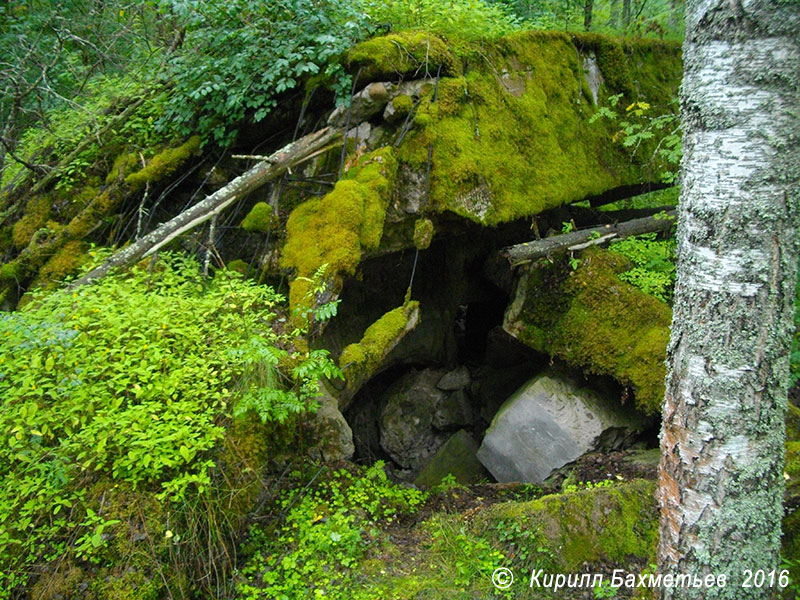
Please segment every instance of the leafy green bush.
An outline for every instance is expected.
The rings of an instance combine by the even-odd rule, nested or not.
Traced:
[[[36,296],[21,312],[0,314],[0,429],[5,442],[0,449],[0,587],[6,594],[24,582],[31,566],[67,554],[83,560],[98,560],[117,521],[103,517],[102,502],[85,491],[98,481],[109,480],[151,495],[161,502],[181,502],[208,492],[217,449],[233,413],[256,407],[262,420],[282,421],[313,408],[317,382],[323,371],[333,377],[339,372],[322,351],[302,354],[290,351],[294,338],[281,332],[275,321],[284,299],[270,288],[242,280],[240,275],[223,270],[210,280],[203,280],[201,267],[192,259],[166,254],[151,268],[135,267],[129,275],[108,277],[90,286]],[[266,364],[272,376],[267,382],[259,375]]]
[[[57,180],[57,189],[69,189],[84,179],[90,169],[98,159],[103,157],[102,148],[126,146],[131,150],[141,150],[147,158],[163,137],[155,131],[154,123],[161,115],[165,95],[149,93],[145,86],[130,77],[117,75],[103,75],[94,78],[87,83],[83,91],[82,104],[63,105],[48,112],[48,122],[25,129],[14,153],[35,164],[56,164],[71,154],[78,144],[86,138],[96,137],[97,133],[110,123],[133,98],[144,96],[144,100],[136,110],[101,139],[95,139],[67,164],[63,165]],[[13,182],[26,169],[19,163],[9,158],[2,172],[1,188]]]
[[[242,578],[237,591],[246,600],[282,598],[368,599],[357,588],[357,573],[354,567],[380,535],[378,526],[388,524],[400,514],[413,513],[426,499],[425,493],[415,489],[401,487],[388,481],[380,461],[362,473],[354,474],[344,469],[328,473],[315,487],[299,486],[286,492],[278,503],[286,520],[279,521],[271,528],[253,526],[248,544],[253,554],[241,571]]]
[[[481,0],[449,0],[445,2],[438,0],[366,0],[365,8],[373,22],[390,24],[393,30],[419,29],[432,31],[447,36],[470,40],[497,37],[522,28],[522,21],[501,5],[488,3]]]
[[[620,274],[619,278],[630,283],[644,292],[653,296],[665,302],[671,302],[675,276],[675,259],[676,243],[674,239],[658,240],[656,232],[627,238],[611,244],[611,250],[626,257],[634,264],[633,268]]]
[[[232,0],[225,2],[203,0],[195,2],[164,1],[165,8],[185,25],[186,33],[182,48],[171,62],[168,77],[175,82],[175,89],[167,101],[165,113],[159,124],[162,130],[189,134],[198,133],[225,146],[236,136],[236,127],[247,114],[252,114],[255,122],[262,120],[277,104],[278,95],[299,86],[304,77],[321,73],[329,78],[334,89],[341,95],[350,90],[350,79],[334,59],[365,35],[367,18],[356,3],[339,0],[270,0]]]

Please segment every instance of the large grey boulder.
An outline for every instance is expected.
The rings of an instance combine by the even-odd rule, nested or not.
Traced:
[[[525,383],[503,404],[493,419],[477,454],[478,458],[499,482],[543,482],[551,472],[575,460],[587,452],[619,448],[644,430],[649,422],[631,407],[620,406],[619,401],[604,399],[594,392],[579,386],[577,382],[559,374],[549,371]]]
[[[436,405],[432,421],[433,427],[439,430],[444,430],[470,426],[473,422],[473,414],[470,399],[463,389],[459,389],[450,393]]]
[[[436,388],[436,384],[443,374],[442,371],[426,370],[420,371],[412,371],[403,376],[387,390],[380,420],[380,445],[401,468],[416,471],[432,456],[447,439],[448,435],[433,431],[433,420],[436,408],[446,397],[446,393]]]

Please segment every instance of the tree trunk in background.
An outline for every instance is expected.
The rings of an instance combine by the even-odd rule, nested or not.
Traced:
[[[660,483],[661,524],[658,557],[660,574],[727,575],[727,587],[661,589],[661,598],[768,598],[775,590],[742,587],[744,569],[778,570],[783,493],[784,423],[798,258],[798,204],[800,193],[800,2],[783,0],[688,0],[682,102],[684,157],[678,231],[678,267],[661,438]]]
[[[608,27],[615,29],[618,27],[619,17],[619,6],[620,0],[610,0],[610,13],[608,21]]]
[[[681,0],[670,0],[669,5],[668,31],[671,33],[677,33],[680,20],[680,14]]]
[[[584,7],[584,27],[585,31],[590,31],[592,22],[593,0],[585,0]]]
[[[623,28],[627,28],[630,24],[631,14],[631,0],[622,0],[622,24]]]

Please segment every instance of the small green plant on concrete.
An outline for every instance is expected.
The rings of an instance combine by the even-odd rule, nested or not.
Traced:
[[[617,597],[617,588],[611,585],[611,583],[607,581],[603,581],[603,582],[593,588],[593,597],[596,599],[612,599]]]
[[[677,103],[677,98],[672,101],[672,106],[654,115],[654,107],[644,101],[635,101],[623,109],[619,104],[624,94],[616,94],[608,98],[609,106],[601,106],[590,119],[590,124],[602,119],[618,122],[620,128],[611,140],[631,150],[631,156],[636,157],[640,149],[649,148],[650,156],[642,157],[650,163],[657,164],[660,169],[660,178],[665,183],[676,183],[678,166],[682,157],[680,119],[678,112],[674,107]],[[659,140],[653,149],[647,142],[655,139]]]

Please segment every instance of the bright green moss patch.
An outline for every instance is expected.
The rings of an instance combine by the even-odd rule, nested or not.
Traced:
[[[369,375],[377,369],[383,359],[407,328],[411,316],[418,308],[419,302],[411,301],[404,305],[386,313],[367,329],[360,342],[348,345],[342,352],[338,363],[349,381]]]
[[[363,251],[378,248],[382,235],[386,209],[397,169],[397,164],[390,147],[385,147],[368,154],[337,183],[333,191],[322,198],[308,201],[297,207],[291,214],[287,223],[287,237],[281,260],[283,268],[295,268],[297,278],[291,283],[289,303],[293,306],[301,306],[309,288],[308,279],[323,265],[328,264],[326,277],[335,280],[354,274]]]
[[[132,190],[136,190],[148,183],[156,182],[173,173],[193,155],[199,151],[202,140],[199,136],[193,136],[180,146],[166,149],[152,157],[144,168],[125,177],[125,181]]]
[[[438,212],[449,211],[487,225],[511,221],[618,187],[649,179],[646,165],[632,163],[628,150],[610,142],[616,132],[611,122],[588,122],[597,109],[588,90],[582,58],[594,55],[605,79],[598,92],[599,104],[604,104],[609,95],[621,93],[648,101],[651,105],[667,105],[680,83],[680,47],[663,44],[648,54],[646,43],[641,50],[601,36],[569,36],[561,33],[527,32],[507,36],[473,52],[466,50],[462,52],[463,73],[440,79],[435,100],[432,92],[422,99],[414,118],[415,128],[398,150],[398,159],[418,170],[426,168],[430,144],[434,147],[430,184],[430,207]],[[586,53],[576,52],[576,46]]]
[[[114,161],[111,169],[107,175],[105,181],[108,186],[118,180],[124,180],[140,163],[139,153],[133,152],[119,154]]]
[[[616,253],[595,249],[584,252],[577,270],[571,271],[566,261],[539,267],[526,277],[523,293],[514,307],[515,315],[505,327],[524,342],[538,351],[550,354],[593,373],[611,375],[622,383],[633,387],[638,408],[653,415],[659,412],[664,393],[665,359],[672,311],[666,304],[619,280],[618,274],[627,270],[631,263]]]
[[[245,231],[266,233],[279,222],[271,206],[265,202],[257,202],[243,220],[241,226]]]
[[[460,73],[460,64],[445,41],[434,34],[418,31],[408,31],[371,39],[358,45],[351,49],[348,58],[352,72],[362,69],[358,80],[363,82],[381,79],[396,79],[403,76],[411,76],[418,78],[435,76],[440,65],[442,75]]]
[[[235,271],[243,275],[244,275],[251,269],[249,264],[245,261],[241,259],[235,259],[227,264],[227,270]]]
[[[409,95],[401,94],[392,99],[391,103],[394,110],[394,113],[392,117],[393,120],[398,120],[405,117],[410,113],[413,107],[413,100]]]

